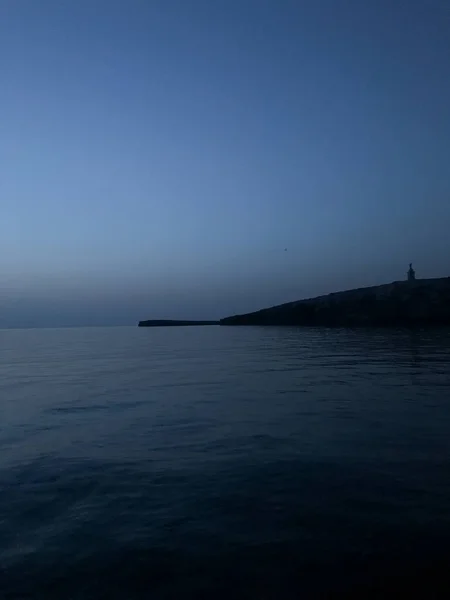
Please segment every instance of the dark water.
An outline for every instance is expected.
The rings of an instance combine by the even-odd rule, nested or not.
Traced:
[[[151,329],[130,328],[0,331],[0,597],[52,599],[179,598],[233,598],[400,597],[399,593],[431,598],[448,596],[446,571],[450,555],[450,332],[368,331],[304,329],[213,328]]]

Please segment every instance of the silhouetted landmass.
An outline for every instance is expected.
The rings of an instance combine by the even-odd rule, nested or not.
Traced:
[[[247,314],[232,316],[221,320],[220,325],[277,325],[326,326],[369,326],[450,325],[450,277],[446,278],[429,279],[395,282],[383,285],[345,291],[289,303]]]
[[[219,325],[219,321],[197,321],[175,320],[148,320],[144,321],[140,321],[138,325],[140,327],[157,327],[180,326],[198,326],[215,325]]]

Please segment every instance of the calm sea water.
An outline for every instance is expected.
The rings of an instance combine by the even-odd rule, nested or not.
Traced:
[[[417,592],[421,597],[442,597],[450,551],[450,332],[209,327],[162,329],[121,328],[0,331],[0,598],[52,599],[215,598],[300,598],[366,596],[399,597],[399,591]]]

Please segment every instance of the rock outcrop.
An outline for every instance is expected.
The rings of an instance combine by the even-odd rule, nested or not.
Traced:
[[[397,282],[379,286],[350,290],[285,304],[247,314],[232,316],[221,320],[220,325],[269,325],[336,326],[371,326],[450,325],[450,277],[446,278],[416,280]]]

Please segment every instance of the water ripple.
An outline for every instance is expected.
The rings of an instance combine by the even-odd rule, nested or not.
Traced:
[[[392,592],[402,572],[408,572],[412,591],[419,589],[418,573],[443,585],[450,535],[450,331],[428,331],[209,327],[205,328],[143,330],[138,328],[6,331],[0,334],[0,586],[2,598],[199,598],[214,597],[303,598],[348,596],[352,588],[359,590],[357,597],[369,597],[367,582],[388,581]]]

